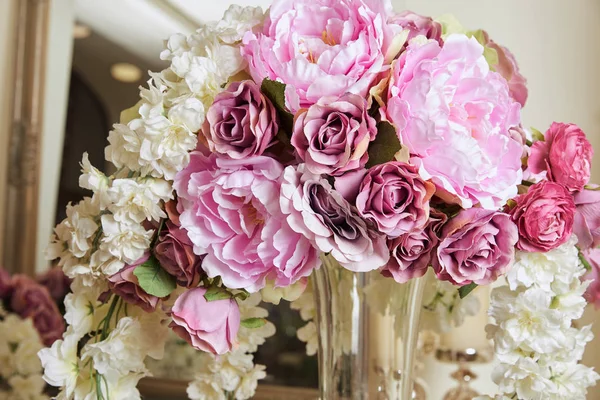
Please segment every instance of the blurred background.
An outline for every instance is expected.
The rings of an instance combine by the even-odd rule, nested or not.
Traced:
[[[63,218],[65,205],[86,195],[78,186],[79,164],[82,152],[87,151],[94,166],[104,166],[104,145],[112,123],[118,121],[120,112],[138,102],[138,87],[148,79],[147,70],[158,71],[166,66],[159,58],[164,39],[177,32],[189,34],[203,22],[219,18],[230,4],[269,6],[270,0],[0,0],[0,264],[9,270],[32,273],[44,271],[48,267],[43,252],[54,225]],[[485,28],[493,39],[513,52],[528,83],[529,97],[523,113],[524,125],[545,131],[552,121],[575,122],[584,130],[600,155],[600,0],[505,0],[496,2],[475,0],[393,0],[396,10],[409,9],[418,13],[434,16],[451,13],[468,29]],[[266,346],[258,361],[268,364],[271,382],[301,386],[316,386],[316,360],[304,356],[304,345],[295,339],[295,329],[301,322],[293,310],[278,309],[271,311],[280,332]],[[423,373],[430,399],[441,399],[444,392],[453,385],[450,375],[455,367],[429,358]],[[472,368],[480,376],[473,385],[483,392],[493,392],[489,363]],[[600,369],[600,338],[588,346],[585,362]],[[600,182],[600,159],[595,159],[592,181]],[[590,308],[583,323],[592,322],[598,315]],[[588,398],[600,399],[599,387]],[[599,322],[594,330],[600,336]]]

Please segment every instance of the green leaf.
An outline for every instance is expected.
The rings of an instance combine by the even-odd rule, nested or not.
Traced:
[[[535,128],[532,127],[530,128],[534,141],[544,141],[545,139],[544,134]]]
[[[484,48],[483,55],[491,69],[495,71],[495,66],[499,64],[499,58],[497,50],[493,48],[487,46],[487,39],[486,35],[483,30],[479,29],[479,30],[467,32],[467,37],[474,37]]]
[[[460,298],[463,299],[473,291],[478,285],[476,283],[472,283],[461,287],[458,289]]]
[[[232,298],[233,297],[231,293],[226,290],[225,288],[215,286],[209,287],[204,295],[205,298],[208,302],[220,300],[227,300]]]
[[[287,135],[291,137],[294,116],[287,109],[285,105],[285,91],[286,85],[280,82],[269,80],[271,79],[264,79],[261,86],[261,91],[274,105],[279,115],[281,126],[287,134]]]
[[[259,328],[265,325],[267,321],[266,319],[262,318],[248,318],[241,321],[241,324],[243,327],[252,329]]]
[[[367,168],[394,160],[394,156],[402,147],[393,125],[386,121],[382,121],[377,126],[378,132],[376,138],[369,146],[368,153],[369,159],[366,165]]]
[[[158,297],[166,297],[174,291],[176,287],[176,282],[175,278],[166,272],[161,266],[157,259],[152,256],[143,264],[135,268],[133,272],[138,279],[139,286],[148,294]]]
[[[580,249],[578,255],[582,264],[588,272],[592,270],[592,267],[585,257],[584,256]]]

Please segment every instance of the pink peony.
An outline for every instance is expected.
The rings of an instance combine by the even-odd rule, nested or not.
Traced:
[[[578,247],[582,249],[600,247],[600,190],[596,188],[593,190],[584,189],[574,195],[574,200],[576,207],[573,230],[578,239]]]
[[[500,276],[506,273],[514,261],[515,245],[518,239],[518,230],[508,214],[477,208],[463,210],[456,216],[449,220],[442,230],[441,241],[438,246],[436,257],[433,257],[433,266],[439,279],[448,281],[456,285],[466,285],[474,282],[479,285],[487,285],[494,281]]]
[[[446,201],[458,202],[466,209],[478,203],[485,209],[498,209],[510,198],[515,196],[522,176],[521,163],[522,145],[511,137],[509,129],[520,124],[520,105],[510,98],[507,83],[498,73],[491,71],[483,55],[483,47],[473,38],[458,34],[449,36],[442,47],[434,40],[424,44],[413,42],[395,63],[388,91],[387,117],[397,128],[401,141],[409,150],[412,156],[411,163],[418,166],[422,177],[433,181]]]
[[[543,181],[530,187],[526,194],[519,195],[516,199],[516,203],[509,212],[519,231],[519,240],[517,244],[518,249],[530,252],[546,252],[556,248],[565,243],[572,235],[575,209],[575,204],[571,195],[565,187],[553,182]]]
[[[291,166],[285,168],[280,201],[282,212],[287,215],[287,220],[292,230],[301,234],[308,238],[322,253],[329,253],[344,267],[355,272],[364,272],[376,269],[386,264],[389,258],[389,252],[386,246],[384,236],[370,230],[364,220],[359,217],[356,210],[324,179],[307,171],[304,164],[300,164],[297,169]]]
[[[427,225],[425,228],[406,233],[394,239],[388,240],[388,246],[391,252],[391,256],[389,261],[382,271],[383,276],[391,277],[399,283],[405,283],[411,279],[423,276],[427,271],[434,251],[439,242],[442,228],[447,219],[445,214],[432,210],[431,216]]]
[[[13,292],[10,305],[11,309],[23,318],[31,318],[34,326],[39,334],[43,344],[49,347],[57,340],[61,338],[65,329],[65,322],[47,288],[39,284],[30,278],[24,275],[17,275],[13,277]]]
[[[71,279],[68,278],[60,267],[53,267],[44,274],[37,278],[37,282],[46,287],[49,291],[52,298],[58,303],[62,303],[65,296],[70,292]]]
[[[387,23],[399,25],[401,28],[409,30],[409,34],[407,38],[407,43],[415,37],[421,35],[438,42],[442,45],[443,43],[441,38],[442,34],[442,27],[440,23],[435,21],[429,17],[422,16],[411,11],[406,10],[389,18]]]
[[[386,22],[392,11],[391,0],[277,0],[272,4],[261,32],[247,32],[243,39],[242,53],[248,62],[250,75],[259,84],[266,78],[286,83],[286,104],[293,113],[302,108],[307,108],[325,96],[340,96],[347,92],[366,97],[368,91],[380,73],[388,68],[385,58],[388,45],[392,42],[394,31]]]
[[[177,174],[174,185],[182,212],[180,218],[181,226],[186,229],[197,255],[206,255],[201,266],[210,278],[220,276],[225,286],[254,292],[264,287],[266,279],[273,280],[276,286],[285,287],[309,275],[320,263],[317,252],[303,236],[292,231],[286,222],[279,205],[279,196],[283,167],[276,161],[267,157],[253,157],[243,160],[222,159],[213,155],[208,157],[200,152],[192,152],[189,166]]]
[[[422,230],[428,221],[430,208],[429,202],[435,191],[435,187],[431,182],[425,181],[419,176],[417,168],[409,164],[398,162],[388,162],[369,169],[360,186],[359,193],[356,199],[356,204],[359,214],[364,218],[376,224],[379,231],[392,238],[416,230]]]
[[[596,309],[600,309],[600,249],[590,249],[583,251],[583,255],[589,263],[591,267],[591,271],[587,272],[581,279],[585,281],[590,280],[591,282],[586,291],[585,296],[587,301],[595,306]]]
[[[307,169],[316,174],[325,174],[338,175],[364,166],[368,160],[367,148],[377,135],[376,121],[367,112],[367,103],[365,99],[357,95],[351,94],[345,94],[340,99],[328,97],[319,99],[317,103],[306,110],[301,111],[296,118],[291,142],[306,165]]]
[[[134,274],[134,269],[143,264],[149,259],[149,253],[146,253],[144,256],[131,265],[127,265],[118,272],[108,278],[109,289],[116,294],[121,297],[128,303],[138,306],[147,312],[154,312],[159,301],[158,297],[146,293],[139,285],[138,279]]]
[[[535,174],[546,172],[547,179],[561,184],[571,191],[579,191],[589,182],[591,171],[591,161],[593,154],[593,149],[582,130],[577,125],[554,122],[545,134],[545,140],[535,142],[531,148],[531,152],[528,161],[529,169]]]
[[[237,335],[240,324],[240,313],[238,305],[234,298],[207,302],[204,296],[207,290],[201,286],[187,291],[177,298],[171,311],[172,321],[170,326],[176,334],[189,343],[195,349],[217,355],[225,354],[237,345]]]
[[[227,89],[216,96],[213,103],[207,112],[205,125],[202,131],[211,150],[218,153],[225,154],[234,159],[239,159],[262,154],[271,143],[278,131],[277,115],[274,107],[268,99],[261,93],[260,88],[252,80],[230,83]]]

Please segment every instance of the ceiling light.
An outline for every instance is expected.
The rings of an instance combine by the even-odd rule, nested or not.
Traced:
[[[111,66],[111,74],[114,79],[122,82],[131,83],[139,82],[142,77],[142,72],[140,68],[132,64],[126,63],[118,63]]]
[[[73,26],[73,35],[74,39],[84,39],[90,36],[91,34],[91,30],[88,26],[77,23]]]

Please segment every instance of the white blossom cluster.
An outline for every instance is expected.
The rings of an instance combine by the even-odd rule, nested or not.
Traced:
[[[13,400],[47,400],[48,396],[44,394],[45,383],[42,377],[42,365],[36,355],[43,347],[40,336],[34,326],[31,319],[23,319],[15,314],[7,314],[3,311],[0,317],[0,399]]]
[[[554,250],[544,253],[517,252],[515,264],[507,276],[508,285],[493,289],[489,313],[496,323],[487,326],[488,336],[494,340],[496,356],[499,364],[494,371],[493,378],[503,396],[497,398],[517,398],[521,400],[554,399],[585,400],[588,387],[593,385],[600,377],[594,370],[578,363],[583,356],[585,345],[593,338],[590,325],[580,329],[573,327],[573,321],[582,317],[586,303],[583,294],[589,283],[580,281],[586,270],[578,258],[577,240],[574,235],[569,242]]]
[[[296,334],[299,340],[306,343],[306,354],[310,356],[315,355],[318,349],[318,334],[315,321],[317,314],[316,316],[315,300],[312,286],[309,282],[304,292],[297,300],[291,302],[290,305],[291,309],[299,311],[301,319],[307,323],[304,326],[298,329]]]

